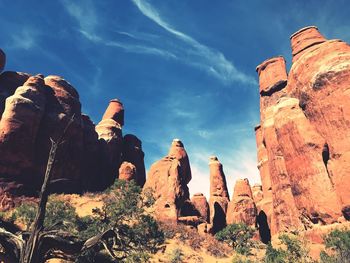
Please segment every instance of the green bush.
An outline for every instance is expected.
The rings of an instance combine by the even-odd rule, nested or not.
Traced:
[[[144,209],[145,205],[152,205],[152,200],[148,194],[142,196],[140,187],[136,185],[133,181],[129,182],[117,180],[113,186],[109,189],[105,195],[103,207],[93,209],[93,216],[78,217],[75,210],[69,203],[58,200],[55,196],[51,196],[47,204],[44,225],[45,230],[57,229],[64,230],[78,236],[83,241],[112,229],[116,234],[99,243],[91,249],[83,252],[77,259],[77,262],[108,262],[107,260],[101,261],[100,257],[109,257],[112,263],[116,260],[119,262],[147,262],[150,253],[155,253],[164,241],[164,235],[154,218],[147,214]],[[18,220],[24,223],[28,231],[35,218],[37,208],[37,204],[23,204],[16,209],[12,215],[12,220]],[[106,245],[110,248],[115,258],[112,260],[105,249]]]
[[[82,222],[82,227],[86,227],[85,232],[93,232],[97,230],[101,233],[111,228],[117,235],[110,238],[108,242],[116,260],[128,262],[144,262],[148,256],[148,253],[154,253],[158,250],[160,245],[164,242],[164,235],[154,218],[147,214],[144,209],[145,205],[145,196],[141,194],[141,188],[132,181],[128,182],[123,180],[116,180],[115,184],[109,189],[108,194],[104,199],[104,204],[101,209],[97,208],[92,211],[94,215],[92,218],[94,222]],[[147,196],[147,202],[150,203],[149,196]],[[90,221],[89,218],[84,220]]]
[[[59,200],[54,196],[49,198],[46,209],[46,214],[44,222],[44,227],[47,229],[63,229],[68,231],[72,231],[72,233],[77,234],[78,232],[75,226],[76,225],[77,217],[75,210],[69,203]],[[11,221],[18,220],[26,225],[26,230],[29,230],[31,225],[34,221],[37,210],[37,204],[33,203],[24,203],[16,208],[11,217]]]
[[[252,238],[254,233],[254,229],[242,223],[238,223],[240,224],[233,224],[229,225],[225,228],[216,234],[215,237],[218,240],[224,242],[228,244],[238,253],[244,255],[249,255],[251,251],[252,243],[251,237]]]
[[[340,230],[336,229],[329,233],[324,239],[326,247],[332,253],[328,254],[326,251],[322,251],[320,255],[321,261],[323,263],[349,263],[350,261],[350,230]]]
[[[296,235],[288,234],[283,234],[279,236],[281,243],[285,248],[276,248],[278,249],[273,248],[271,244],[268,244],[267,247],[264,259],[264,263],[296,263],[294,262],[303,263],[308,263],[315,262],[311,258],[308,253],[309,252],[306,247],[306,244],[299,240]]]

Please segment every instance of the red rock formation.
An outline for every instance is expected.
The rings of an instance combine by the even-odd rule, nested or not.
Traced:
[[[308,47],[298,59],[294,62],[290,71],[287,90],[293,96],[298,98],[307,118],[315,129],[324,139],[325,143],[319,151],[322,155],[323,160],[334,188],[341,203],[344,216],[350,219],[350,195],[348,182],[350,178],[350,143],[348,139],[350,136],[350,106],[348,102],[350,97],[350,46],[346,43],[339,40],[327,40]]]
[[[229,201],[229,196],[227,188],[226,180],[222,165],[218,160],[217,156],[213,156],[209,158],[210,178],[210,196],[209,200],[210,214],[210,222],[212,225],[212,232],[215,233],[221,229],[226,226],[226,214],[227,208]]]
[[[268,210],[271,187],[273,208],[271,215],[267,214],[272,233],[293,228],[310,228],[315,223],[329,224],[337,221],[342,214],[350,219],[350,202],[349,185],[345,183],[350,180],[350,144],[346,138],[350,138],[350,104],[345,102],[350,98],[350,49],[349,45],[338,40],[334,41],[327,41],[318,31],[316,27],[306,27],[291,36],[293,55],[293,64],[289,74],[286,87],[268,93],[261,93],[260,105],[261,119],[261,126],[256,127],[256,135],[258,151],[258,165],[261,175],[264,198],[257,203],[258,211]],[[271,67],[264,67],[265,61],[258,69],[260,79],[260,90],[264,90],[268,85],[273,86],[276,81],[263,76],[285,71],[285,68],[278,70]],[[285,75],[280,73],[281,79],[285,79]],[[267,78],[272,84],[266,83]]]
[[[27,174],[34,176],[34,169],[33,164],[35,156],[35,145],[41,120],[44,114],[46,105],[45,88],[44,79],[40,76],[35,76],[28,79],[22,86],[17,88],[15,94],[7,98],[4,112],[0,122],[0,153],[1,157],[0,164],[0,174],[4,177],[10,178],[14,180],[29,180],[24,176]],[[29,181],[34,184],[36,183],[32,176]]]
[[[122,131],[122,126],[124,122],[124,109],[122,104],[119,100],[111,100],[109,105],[102,119],[96,127],[95,129],[102,143],[102,151],[105,152],[104,156],[108,157],[108,174],[112,174],[109,180],[110,185],[118,175],[118,169],[121,163],[123,142]]]
[[[255,224],[257,212],[252,193],[248,179],[241,179],[237,180],[234,188],[232,200],[229,202],[227,210],[226,218],[227,224],[240,223],[244,223],[253,227]]]
[[[4,51],[0,49],[0,73],[2,72],[5,66],[6,62],[6,56],[4,52],[2,52]]]
[[[285,59],[281,56],[275,57],[267,60],[260,64],[256,69],[258,73],[259,77],[260,95],[267,95],[281,89],[286,86],[287,82],[287,74],[286,70]]]
[[[1,74],[0,75],[0,114],[2,115],[3,112],[5,107],[5,102],[6,98],[14,94],[14,93],[17,88],[18,87],[23,85],[25,81],[29,78],[29,74],[17,72],[6,71]]]
[[[301,29],[296,32],[290,37],[291,41],[292,53],[293,59],[293,63],[302,55],[306,52],[308,52],[308,50],[307,49],[318,44],[325,42],[326,40],[319,32],[317,27],[313,26],[309,26]]]
[[[251,187],[253,198],[254,202],[257,203],[261,201],[264,197],[262,189],[262,186],[258,184],[254,184],[256,185],[253,185],[253,187]]]
[[[44,174],[46,167],[47,157],[51,147],[50,137],[55,140],[61,135],[69,119],[74,116],[74,121],[67,132],[65,142],[59,149],[57,153],[57,164],[53,173],[53,179],[61,179],[58,184],[50,187],[55,191],[73,192],[81,190],[81,158],[83,150],[83,139],[81,113],[81,106],[78,93],[71,84],[61,77],[57,76],[48,76],[44,79],[46,87],[45,92],[47,104],[44,115],[39,128],[38,139],[36,143],[36,159],[37,173],[40,177]]]
[[[123,104],[118,100],[120,99],[112,99],[109,104],[103,116],[102,120],[108,119],[112,119],[114,120],[122,126],[124,125],[124,109]]]
[[[148,189],[152,190],[155,201],[154,207],[155,209],[155,215],[158,220],[164,222],[177,222],[179,216],[184,203],[189,200],[189,191],[187,185],[187,175],[181,165],[181,161],[177,159],[174,155],[170,155],[163,158],[152,165],[148,174],[146,182],[143,188],[145,192]]]
[[[122,103],[118,100],[111,101],[101,121],[96,127],[87,115],[81,115],[81,106],[78,93],[73,86],[61,77],[37,75],[31,78],[29,74],[14,72],[2,72],[0,76],[0,112],[2,116],[0,123],[0,182],[0,195],[7,200],[9,196],[30,195],[35,195],[40,187],[46,167],[48,155],[51,146],[50,139],[54,140],[61,135],[68,121],[74,116],[74,121],[67,131],[64,144],[60,146],[57,152],[53,179],[50,185],[51,192],[74,192],[102,190],[110,186],[118,175],[118,170],[122,160],[122,150],[124,161],[130,162],[136,166],[137,172],[134,177],[139,185],[143,186],[145,179],[144,154],[141,147],[141,142],[136,136],[128,135],[123,139],[121,129],[124,122],[124,109]],[[0,72],[5,64],[5,54],[0,50]],[[123,179],[126,175],[125,164],[121,169]],[[183,163],[187,155],[181,156],[175,155]],[[188,172],[181,180],[188,181]]]
[[[198,213],[198,217],[199,216],[206,221],[209,222],[209,205],[205,196],[201,193],[197,193],[196,195],[195,193],[191,199],[191,202]]]
[[[142,150],[142,145],[141,140],[139,140],[136,136],[131,134],[128,134],[124,136],[123,141],[123,161],[129,162],[133,164],[136,168],[135,181],[139,186],[143,187],[144,184],[146,179],[146,175],[144,161],[144,153]]]
[[[186,182],[186,184],[188,184],[192,178],[191,173],[191,171],[189,161],[186,150],[185,150],[183,145],[181,141],[178,139],[174,139],[172,143],[171,147],[169,151],[168,156],[173,156],[180,161],[181,165],[183,171],[184,179]]]
[[[121,165],[119,169],[119,179],[123,180],[130,181],[135,179],[137,173],[135,165],[131,164],[133,163],[126,162],[124,161]]]

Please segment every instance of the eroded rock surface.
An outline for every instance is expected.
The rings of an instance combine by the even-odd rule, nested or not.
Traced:
[[[342,217],[347,218],[350,201],[349,186],[348,182],[350,178],[350,146],[348,138],[350,138],[350,104],[345,102],[350,100],[350,46],[346,43],[339,40],[327,40],[319,32],[317,28],[312,26],[300,30],[291,36],[291,42],[293,58],[293,64],[284,87],[277,89],[272,89],[268,92],[260,92],[260,113],[261,124],[256,127],[256,136],[258,152],[258,166],[262,181],[263,199],[257,202],[257,213],[264,212],[273,234],[285,230],[312,228],[314,224],[332,224]],[[276,57],[264,62],[257,68],[260,80],[260,91],[263,91],[281,81],[286,79],[284,63],[276,63]]]
[[[233,193],[233,199],[229,202],[227,210],[227,214],[226,218],[227,224],[240,223],[244,223],[253,227],[255,224],[257,212],[251,188],[248,179],[240,179],[236,181]]]
[[[152,191],[155,199],[154,210],[155,208],[155,215],[158,220],[164,222],[177,222],[179,217],[181,216],[181,211],[186,201],[189,201],[189,190],[187,186],[188,180],[188,171],[182,167],[181,158],[171,153],[174,141],[169,152],[170,154],[166,156],[152,165],[148,174],[146,182],[143,188],[145,192],[148,188]],[[181,141],[176,140],[175,142],[183,147],[183,145]]]

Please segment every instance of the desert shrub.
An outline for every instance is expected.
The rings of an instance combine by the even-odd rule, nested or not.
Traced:
[[[337,229],[332,231],[324,238],[324,239],[326,247],[331,252],[322,251],[320,255],[321,261],[323,263],[349,263],[350,261],[350,230],[341,230]]]
[[[177,248],[173,250],[169,256],[169,262],[172,263],[179,263],[183,262],[183,255],[184,257],[182,250],[178,248]]]
[[[159,247],[164,241],[164,235],[154,218],[147,214],[144,209],[145,206],[152,204],[151,196],[141,195],[141,188],[132,181],[130,182],[118,180],[108,191],[103,200],[104,204],[101,209],[97,208],[93,209],[93,216],[79,217],[76,213],[74,208],[69,203],[59,200],[54,196],[49,198],[46,209],[46,214],[44,224],[44,229],[49,230],[56,229],[65,230],[74,235],[78,236],[80,240],[84,241],[93,237],[97,239],[96,245],[84,251],[78,257],[76,262],[86,263],[91,262],[110,262],[106,259],[100,259],[107,256],[111,262],[147,262],[150,253],[155,253]],[[38,206],[34,204],[23,204],[16,209],[12,216],[12,220],[19,220],[25,224],[28,230],[34,220]],[[107,237],[102,237],[101,234],[109,230],[114,234]]]
[[[252,243],[251,237],[252,238],[254,233],[253,229],[245,224],[241,223],[237,223],[239,224],[233,224],[229,225],[215,235],[216,239],[220,241],[224,242],[231,246],[234,250],[243,255],[249,255],[251,251]]]
[[[183,243],[189,245],[192,249],[196,250],[201,249],[205,240],[205,238],[199,234],[197,230],[193,228],[189,228],[189,227],[183,224],[163,224],[165,223],[161,224],[161,228],[163,231],[166,238],[171,239],[176,237],[178,239]]]
[[[75,233],[79,233],[75,227],[77,216],[74,208],[69,203],[59,200],[54,196],[49,198],[46,209],[46,214],[44,222],[44,227],[47,229],[63,229]],[[33,203],[24,203],[17,207],[14,211],[11,217],[11,221],[18,220],[26,225],[26,230],[29,230],[31,225],[34,221],[37,210],[37,204]]]
[[[252,263],[255,262],[250,259],[246,257],[239,254],[237,254],[233,257],[232,262],[233,263]]]
[[[114,234],[100,242],[99,246],[95,247],[96,250],[102,249],[101,244],[108,247],[115,260],[127,262],[143,262],[148,257],[148,253],[154,253],[158,250],[160,245],[164,242],[164,235],[154,218],[147,214],[144,209],[145,205],[145,196],[141,194],[141,188],[134,183],[133,181],[129,182],[121,180],[116,180],[115,184],[110,189],[104,199],[104,204],[101,209],[97,208],[93,210],[94,216],[91,218],[95,221],[87,224],[82,221],[82,227],[87,227],[85,231],[93,231],[97,230],[102,233],[108,230],[112,230]],[[146,197],[149,204],[149,197]],[[84,220],[90,220],[89,218]]]
[[[264,260],[265,263],[292,263],[296,262],[305,263],[310,263],[315,261],[309,256],[307,248],[306,243],[299,240],[296,235],[288,234],[283,234],[279,236],[279,238],[284,248],[276,248],[278,249],[273,248],[271,244],[268,244],[265,255]]]
[[[219,258],[221,258],[225,257],[230,253],[233,251],[228,246],[227,244],[223,242],[219,242],[216,238],[210,235],[207,235],[205,239],[204,246],[205,250],[212,256]]]

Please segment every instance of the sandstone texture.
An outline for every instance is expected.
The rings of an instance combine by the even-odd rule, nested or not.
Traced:
[[[181,150],[187,158],[187,154],[181,141],[175,139],[172,144],[168,155],[156,162],[152,165],[148,174],[146,182],[143,188],[146,191],[151,190],[155,199],[155,203],[154,205],[156,218],[160,221],[168,223],[169,222],[174,222],[176,223],[181,215],[181,210],[187,201],[189,201],[189,190],[187,186],[188,180],[188,170],[183,169],[180,157],[173,154],[173,150],[174,144],[181,145]]]
[[[205,196],[201,193],[196,193],[198,194],[194,194],[194,195],[191,199],[191,203],[192,203],[199,216],[207,222],[209,222],[209,205]]]
[[[260,124],[255,128],[258,153],[258,167],[261,175],[263,198],[256,202],[258,219],[261,212],[265,215],[272,234],[287,230],[310,229],[319,224],[333,224],[342,218],[349,219],[350,197],[349,187],[350,171],[350,106],[348,102],[350,98],[350,46],[346,43],[339,40],[327,40],[321,35],[316,27],[312,26],[300,30],[291,36],[293,64],[286,79],[284,59],[280,57],[269,59],[257,67],[260,81]],[[283,81],[284,84],[278,88],[268,89]]]
[[[233,197],[228,205],[226,218],[227,224],[240,223],[244,223],[251,226],[255,226],[256,216],[257,212],[251,188],[248,179],[240,179],[236,181],[233,193]]]
[[[227,208],[229,201],[229,197],[225,175],[223,171],[223,167],[216,156],[212,156],[209,158],[210,180],[210,196],[209,200],[210,214],[210,221],[212,225],[212,231],[215,233],[220,230],[226,226],[226,214]]]
[[[128,181],[135,180],[136,174],[136,166],[131,163],[127,162],[123,162],[120,167],[119,170],[119,179]]]

